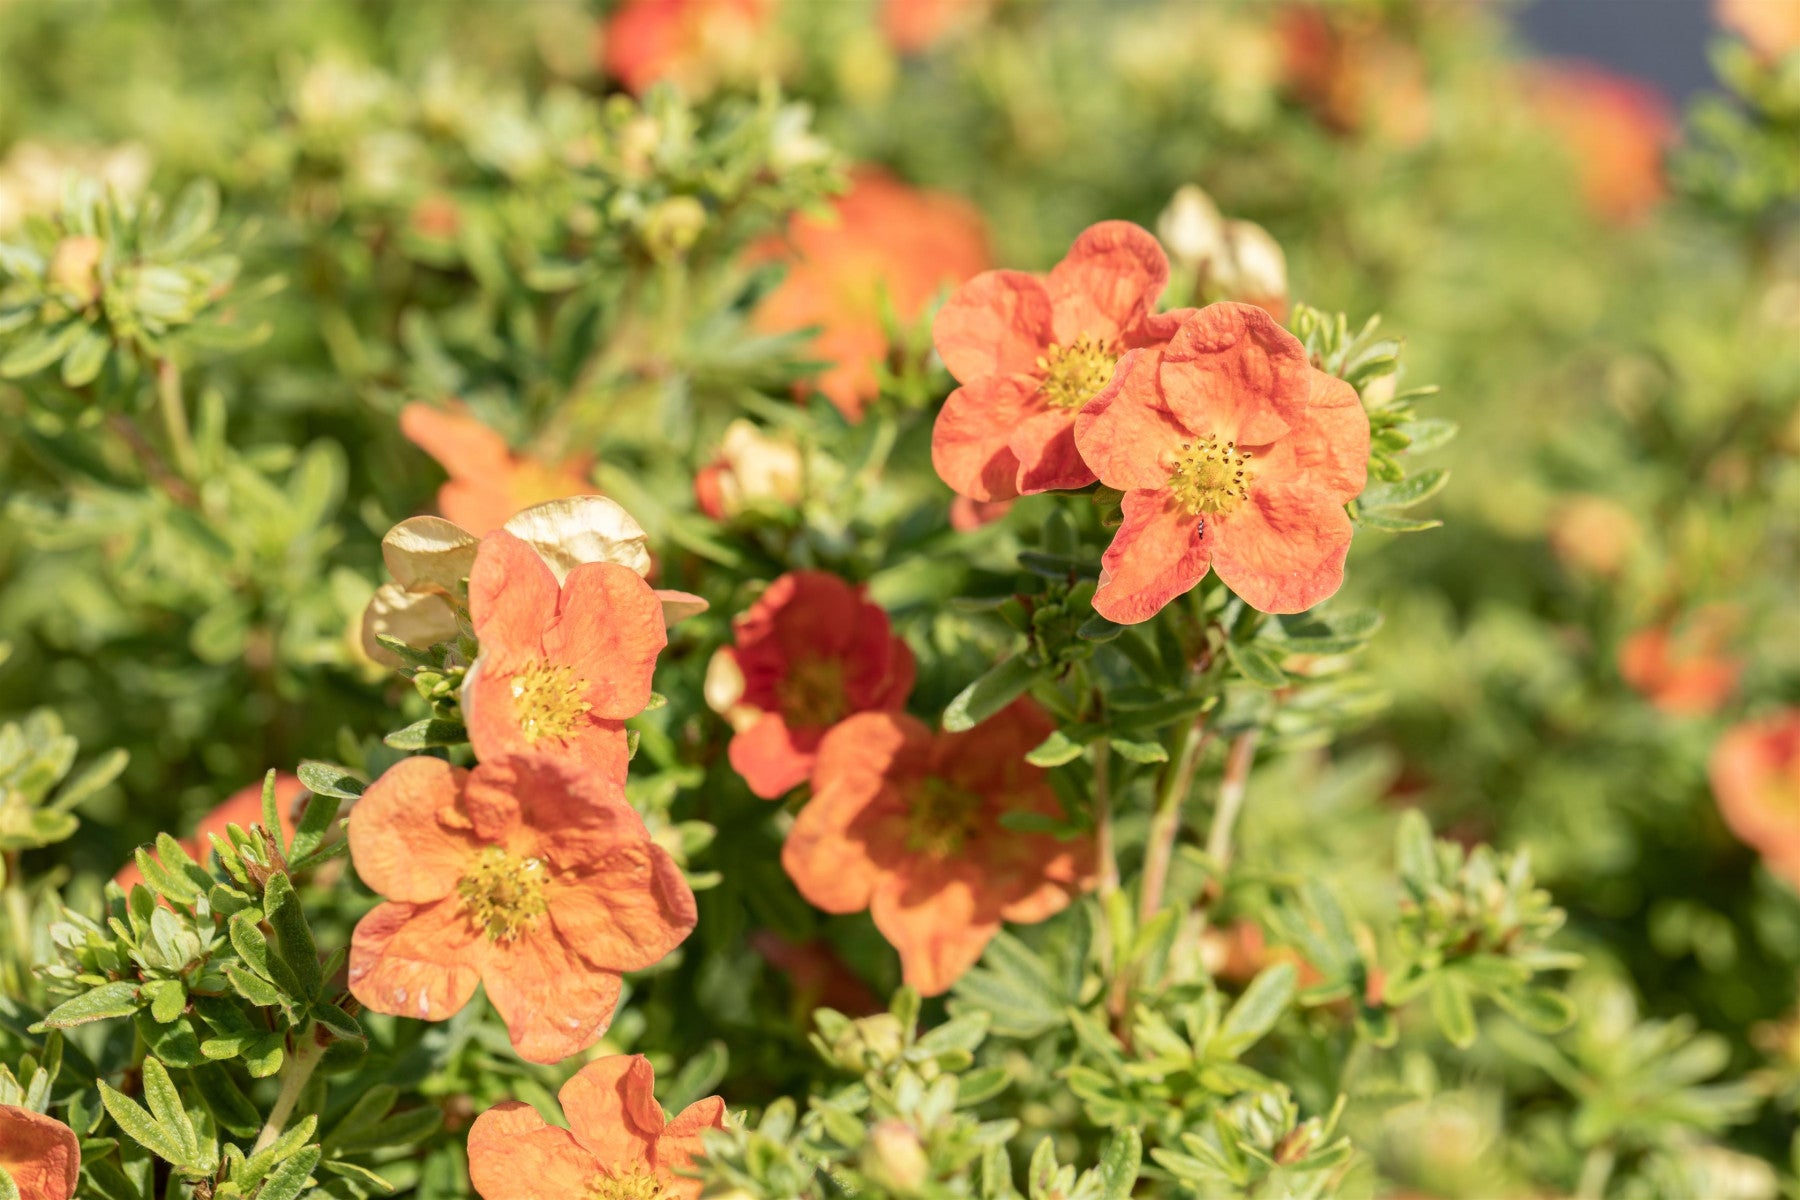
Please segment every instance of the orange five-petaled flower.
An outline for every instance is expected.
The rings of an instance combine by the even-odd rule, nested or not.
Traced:
[[[360,1002],[375,1011],[427,1020],[445,1020],[463,1007],[481,982],[522,1058],[554,1063],[593,1044],[607,1030],[620,994],[622,973],[651,967],[684,939],[697,922],[693,896],[674,861],[650,836],[617,782],[600,773],[540,756],[512,756],[484,762],[469,772],[423,755],[398,762],[369,787],[349,820],[352,861],[363,882],[386,900],[361,920],[354,933],[349,968],[349,987]]]
[[[948,300],[934,321],[933,341],[948,370],[961,383],[941,409],[933,431],[932,456],[937,473],[955,492],[983,502],[1091,484],[1096,477],[1077,449],[1074,433],[1077,411],[1107,386],[1121,357],[1132,348],[1163,348],[1191,309],[1159,314],[1153,308],[1169,277],[1168,261],[1154,236],[1132,223],[1110,220],[1091,227],[1079,236],[1066,256],[1045,276],[1010,270],[988,271],[964,283]]]
[[[734,624],[735,644],[720,653],[741,679],[724,706],[741,728],[728,747],[730,762],[759,797],[775,799],[809,778],[822,739],[829,729],[856,712],[901,709],[914,682],[914,658],[903,640],[892,634],[886,613],[849,583],[827,572],[804,570],[780,576]]]
[[[1772,872],[1800,890],[1800,709],[1792,709],[1734,727],[1722,737],[1711,759],[1711,782],[1721,814],[1735,835],[1761,853]]]
[[[1163,353],[1129,351],[1111,385],[1079,414],[1075,433],[1082,454],[1104,485],[1124,491],[1123,523],[1104,557],[1095,610],[1115,623],[1139,623],[1197,584],[1210,568],[1250,606],[1268,613],[1300,612],[1329,597],[1340,586],[1353,527],[1343,507],[1364,489],[1370,444],[1369,424],[1354,387],[1311,366],[1303,345],[1259,307],[1219,302],[1190,315]]]
[[[531,1106],[515,1101],[503,1102],[479,1116],[470,1130],[468,1145],[471,1179],[477,1192],[486,1200],[695,1200],[703,1184],[683,1173],[703,1154],[702,1130],[723,1128],[725,1108],[719,1096],[698,1100],[669,1121],[653,1094],[654,1071],[645,1057],[620,1055],[599,1059],[585,1066],[564,1085],[558,1095],[570,1128],[549,1125]]]
[[[552,570],[527,542],[502,529],[482,540],[469,580],[470,614],[481,651],[464,684],[463,705],[472,745],[482,761],[508,753],[533,752],[572,759],[622,781],[629,758],[623,721],[643,710],[649,699],[655,662],[667,640],[662,605],[649,585],[631,568],[608,562],[583,563],[570,570],[560,587]]]
[[[77,1137],[68,1126],[46,1115],[18,1106],[0,1105],[0,1172],[10,1177],[21,1200],[71,1200],[75,1193],[80,1167],[80,1149]]]
[[[849,718],[824,738],[813,775],[814,797],[800,812],[784,847],[783,865],[806,899],[827,912],[846,913],[868,909],[880,933],[899,951],[906,982],[928,996],[943,993],[978,958],[1004,922],[1036,923],[1060,911],[1094,874],[1094,847],[1089,840],[1071,841],[1003,828],[999,819],[1006,813],[1062,814],[1045,774],[1023,758],[1051,732],[1054,724],[1030,703],[1021,700],[972,731],[939,735],[908,714],[872,713]]]
[[[541,502],[579,495],[593,490],[586,477],[590,464],[585,458],[575,458],[559,464],[547,464],[513,452],[501,435],[458,406],[446,409],[414,402],[401,409],[400,426],[403,434],[437,461],[450,477],[437,493],[441,516],[479,536],[498,529],[521,510]]]

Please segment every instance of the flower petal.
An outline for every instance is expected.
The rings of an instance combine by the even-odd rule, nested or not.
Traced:
[[[437,592],[460,597],[464,581],[472,571],[479,547],[479,539],[461,526],[439,517],[417,516],[402,521],[391,528],[382,540],[382,557],[389,573],[396,583],[410,592]]]
[[[361,627],[361,642],[364,653],[373,661],[392,667],[403,666],[402,660],[377,640],[379,636],[391,637],[406,645],[421,649],[454,639],[459,632],[456,616],[448,601],[441,594],[408,592],[396,583],[385,583],[377,589],[364,611]]]
[[[849,832],[879,801],[895,799],[886,774],[903,752],[918,753],[930,743],[930,732],[920,721],[907,715],[886,712],[858,714],[837,725],[822,742],[813,777],[814,797],[799,813],[783,847],[782,862],[791,879],[810,902],[827,912],[850,913],[867,907],[880,871],[862,840]]]
[[[564,583],[554,620],[542,634],[541,645],[549,660],[572,669],[583,681],[582,696],[595,716],[619,721],[640,713],[648,702],[657,658],[668,642],[662,607],[649,585],[630,568],[611,563],[588,563],[574,567]]]
[[[587,1194],[600,1170],[593,1154],[581,1146],[568,1130],[548,1125],[532,1107],[517,1101],[504,1101],[477,1117],[468,1134],[469,1167],[472,1184],[483,1200],[562,1200]]]
[[[1342,504],[1360,494],[1366,484],[1370,442],[1370,424],[1354,386],[1315,368],[1311,373],[1309,397],[1304,405],[1290,409],[1286,417],[1291,425],[1289,433],[1259,453],[1256,474],[1311,493],[1321,500]]]
[[[477,932],[463,914],[461,898],[453,897],[423,906],[395,903],[381,903],[361,920],[354,931],[348,970],[350,992],[366,1007],[377,1012],[432,1021],[445,1020],[468,1003],[481,976],[482,949]]]
[[[505,522],[503,529],[534,547],[561,584],[575,567],[583,563],[608,562],[626,566],[641,576],[647,576],[651,566],[646,534],[637,521],[615,501],[603,496],[587,495],[547,501],[522,510]]]
[[[1308,489],[1272,487],[1260,488],[1253,485],[1248,502],[1216,522],[1213,543],[1213,566],[1222,581],[1253,608],[1266,613],[1298,613],[1320,603],[1339,589],[1354,527],[1339,502],[1321,499]]]
[[[696,1101],[671,1120],[656,1143],[655,1152],[656,1164],[672,1200],[697,1200],[703,1190],[703,1182],[678,1174],[692,1170],[695,1162],[706,1157],[702,1131],[706,1129],[723,1129],[726,1110],[722,1098],[714,1096]]]
[[[524,1060],[554,1064],[595,1044],[610,1026],[622,990],[620,974],[591,967],[553,931],[541,924],[512,943],[495,945],[482,965],[481,978],[489,999],[507,1026],[515,1050]]]
[[[463,713],[475,754],[484,761],[511,755],[531,754],[561,758],[585,766],[600,777],[623,782],[629,762],[629,745],[624,723],[587,712],[576,717],[567,736],[528,735],[515,710],[513,684],[519,672],[496,669],[484,657],[478,659],[465,678],[461,696]]]
[[[1169,278],[1167,257],[1153,235],[1133,223],[1115,220],[1096,223],[1079,235],[1064,258],[1051,271],[1045,283],[1053,304],[1055,341],[1067,345],[1084,333],[1107,344],[1116,341],[1123,331],[1138,324],[1153,309]]]
[[[492,669],[512,671],[539,657],[541,638],[555,617],[560,593],[553,573],[534,549],[521,539],[503,530],[484,537],[469,579],[470,609],[475,632],[481,643],[481,655]]]
[[[651,841],[615,846],[596,863],[553,885],[548,897],[551,917],[561,937],[594,966],[619,972],[641,970],[658,963],[690,934],[698,921],[694,897],[678,866],[666,850]]]
[[[353,865],[365,884],[385,899],[418,904],[439,900],[453,892],[470,856],[479,849],[481,842],[467,833],[447,827],[437,818],[440,811],[455,806],[470,774],[437,758],[419,756],[403,759],[383,773],[357,802],[349,819],[348,836]]]
[[[973,277],[956,289],[933,319],[933,342],[948,371],[961,383],[968,384],[988,376],[1036,372],[1036,361],[1054,339],[1051,298],[1043,283],[1033,274],[1011,270],[989,270]]]
[[[874,890],[869,909],[879,931],[893,945],[901,958],[904,981],[925,996],[941,995],[976,962],[1001,926],[996,913],[985,912],[972,884],[959,873],[944,872],[940,878],[922,878],[917,872],[884,877]]]
[[[636,811],[625,802],[622,783],[571,762],[540,754],[516,754],[483,761],[470,773],[464,804],[486,837],[513,841],[516,853],[544,856],[562,871],[591,866],[620,845],[647,842],[649,835]]]
[[[80,1170],[80,1146],[78,1138],[68,1126],[51,1117],[19,1106],[0,1105],[0,1168],[10,1175],[21,1200],[70,1200],[75,1194]]]
[[[1163,354],[1158,376],[1164,403],[1189,430],[1250,446],[1267,445],[1288,432],[1287,410],[1306,407],[1312,392],[1311,367],[1304,346],[1260,307],[1223,301],[1201,309],[1181,326]]]
[[[814,729],[790,730],[780,713],[764,711],[755,723],[734,736],[728,747],[730,765],[742,776],[752,792],[762,799],[776,800],[810,778],[824,730]]]
[[[1020,463],[1010,447],[1014,430],[1020,422],[1046,409],[1038,395],[1038,380],[1024,374],[984,376],[953,391],[936,417],[932,437],[932,463],[940,478],[957,493],[981,501],[1016,497]]]
[[[1082,457],[1075,441],[1073,411],[1050,410],[1027,417],[1010,432],[1009,448],[1019,464],[1015,489],[1019,495],[1030,495],[1055,490],[1075,490],[1095,482],[1096,476]]]
[[[1074,435],[1080,457],[1104,485],[1121,490],[1161,487],[1169,478],[1171,457],[1190,435],[1164,403],[1157,383],[1158,357],[1153,350],[1134,350],[1123,355],[1108,386],[1086,404],[1076,416]]]
[[[419,403],[409,403],[401,409],[399,423],[403,435],[435,459],[453,479],[478,480],[510,472],[513,457],[503,436],[470,414],[460,404],[446,410]]]
[[[574,1137],[600,1164],[609,1169],[654,1166],[654,1148],[665,1127],[666,1116],[654,1096],[654,1069],[642,1055],[610,1055],[588,1063],[564,1084],[558,1096]]]
[[[1161,491],[1135,490],[1127,493],[1123,502],[1123,522],[1103,557],[1100,584],[1093,601],[1097,613],[1120,624],[1136,624],[1155,614],[1173,598],[1193,588],[1207,572],[1214,542],[1210,525],[1172,505]]]

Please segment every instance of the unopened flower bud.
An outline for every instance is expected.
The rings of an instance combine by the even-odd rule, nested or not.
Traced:
[[[728,426],[715,459],[697,473],[695,483],[696,500],[703,513],[715,520],[727,520],[760,503],[770,503],[791,507],[798,505],[803,496],[804,464],[802,452],[793,438],[768,434],[747,420],[738,419]]]
[[[653,206],[644,219],[643,238],[652,255],[658,258],[676,258],[685,254],[694,244],[705,227],[707,214],[704,206],[696,197],[681,195],[667,198]]]
[[[1285,319],[1288,303],[1288,283],[1285,256],[1279,244],[1260,226],[1249,221],[1235,220],[1226,223],[1224,229],[1224,253],[1215,281],[1227,297],[1263,308],[1278,320]]]
[[[878,1013],[855,1021],[831,1042],[831,1061],[846,1070],[859,1073],[868,1070],[872,1063],[884,1066],[896,1060],[904,1048],[905,1036],[899,1019],[890,1013]]]
[[[91,236],[66,237],[55,246],[49,270],[49,281],[53,287],[75,299],[78,307],[84,308],[98,298],[101,290],[99,267],[105,252],[105,244],[101,239]]]
[[[1185,268],[1193,270],[1219,257],[1224,249],[1224,221],[1218,207],[1199,185],[1189,184],[1179,188],[1157,220],[1157,234],[1172,259]]]
[[[876,1181],[901,1196],[916,1195],[930,1179],[930,1168],[928,1156],[918,1135],[908,1123],[898,1118],[888,1118],[879,1122],[871,1129],[864,1153],[864,1170]]]

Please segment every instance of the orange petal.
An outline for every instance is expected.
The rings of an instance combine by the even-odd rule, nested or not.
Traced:
[[[866,909],[882,869],[871,859],[862,838],[850,836],[850,828],[880,802],[898,802],[886,775],[902,753],[923,754],[930,741],[930,731],[918,720],[904,714],[867,713],[854,716],[836,726],[823,740],[814,773],[814,796],[798,815],[783,847],[782,864],[804,897],[824,911],[844,913]]]
[[[1036,362],[1054,339],[1050,293],[1036,276],[1016,270],[991,270],[978,275],[957,287],[933,320],[933,342],[949,373],[964,385],[988,376],[1036,373]]]
[[[481,480],[510,472],[512,456],[504,437],[459,407],[440,409],[421,403],[409,403],[402,408],[399,421],[402,434],[434,458],[453,479]]]
[[[462,901],[455,897],[424,906],[394,903],[381,903],[361,920],[354,931],[348,970],[349,989],[364,1006],[377,1012],[432,1021],[448,1019],[469,1001],[480,979],[478,934],[462,913]]]
[[[1305,407],[1312,392],[1311,367],[1304,346],[1262,309],[1251,305],[1224,302],[1206,306],[1183,324],[1163,354],[1158,376],[1164,404],[1188,430],[1249,446],[1262,446],[1288,433],[1287,409]]]
[[[481,640],[481,656],[492,669],[514,671],[539,657],[542,636],[555,617],[560,591],[550,570],[530,544],[503,530],[484,537],[469,579],[470,609],[476,635]]]
[[[599,1173],[600,1163],[565,1129],[548,1125],[532,1107],[516,1101],[504,1101],[478,1116],[469,1131],[467,1147],[471,1182],[483,1200],[559,1200],[586,1195]]]
[[[1340,587],[1354,526],[1339,503],[1319,500],[1310,493],[1293,488],[1252,487],[1248,502],[1218,521],[1213,539],[1213,566],[1223,581],[1252,608],[1269,613],[1302,612],[1329,597]]]
[[[1029,375],[987,375],[953,391],[937,416],[932,435],[932,463],[939,476],[957,493],[982,501],[1012,498],[1017,495],[1020,461],[1011,448],[1012,433],[1021,421],[1045,409],[1037,394],[1037,380]]]
[[[665,1127],[666,1116],[654,1096],[654,1069],[642,1055],[612,1055],[590,1062],[565,1083],[558,1095],[574,1136],[601,1165],[614,1170],[655,1166],[654,1148]]]
[[[1095,482],[1096,476],[1081,456],[1074,437],[1075,412],[1052,410],[1029,416],[1010,431],[1010,448],[1019,465],[1016,490],[1021,495],[1030,495],[1055,490],[1075,490]]]
[[[1104,221],[1089,227],[1078,237],[1063,260],[1052,269],[1045,284],[1053,303],[1056,342],[1067,345],[1084,333],[1103,342],[1113,342],[1125,330],[1141,322],[1154,307],[1168,281],[1169,265],[1160,245],[1151,233],[1127,221]]]
[[[742,776],[752,792],[763,799],[776,800],[810,778],[824,730],[791,730],[779,712],[764,712],[756,722],[733,737],[727,749],[731,766]]]
[[[1354,386],[1322,371],[1312,370],[1307,404],[1289,410],[1290,432],[1258,455],[1255,471],[1259,479],[1277,480],[1315,494],[1320,500],[1342,504],[1360,494],[1366,484],[1370,442],[1369,421]]]
[[[1123,522],[1103,557],[1100,584],[1093,601],[1095,610],[1106,619],[1122,624],[1134,624],[1150,618],[1172,599],[1194,587],[1207,572],[1215,541],[1211,526],[1168,503],[1161,491],[1128,491],[1123,502]]]
[[[1122,490],[1160,487],[1169,479],[1171,457],[1190,435],[1163,402],[1157,380],[1158,358],[1154,351],[1135,349],[1122,357],[1108,386],[1087,403],[1076,416],[1074,435],[1081,458],[1106,486]]]
[[[541,924],[510,944],[495,944],[480,974],[489,999],[507,1026],[516,1053],[530,1062],[556,1063],[598,1042],[610,1025],[621,993],[620,975],[590,966],[547,926]]]
[[[18,1106],[0,1105],[0,1168],[10,1175],[22,1200],[72,1200],[79,1178],[80,1147],[78,1138],[68,1126],[53,1118]]]
[[[668,642],[661,605],[649,585],[632,569],[612,563],[588,563],[573,568],[563,586],[555,619],[542,634],[542,647],[549,660],[569,667],[585,682],[581,692],[595,716],[618,721],[640,713],[648,702],[657,657]]]
[[[669,1122],[655,1146],[656,1165],[673,1200],[697,1200],[704,1188],[701,1181],[684,1177],[697,1161],[706,1157],[701,1130],[724,1128],[725,1106],[721,1098],[714,1096],[694,1102]]]
[[[469,773],[436,758],[418,755],[396,763],[370,786],[351,811],[348,833],[351,856],[357,873],[371,889],[388,900],[419,904],[439,900],[453,892],[470,856],[478,850],[481,842],[464,832],[448,828],[439,821],[438,812],[456,804]]]
[[[646,840],[634,845],[619,845],[572,878],[558,882],[549,895],[550,915],[563,939],[595,967],[621,972],[645,969],[660,961],[690,934],[698,921],[693,894],[672,857],[660,846]]]
[[[889,876],[874,889],[869,910],[878,929],[900,954],[905,982],[927,997],[942,994],[978,959],[1001,926],[995,915],[984,913],[971,884],[964,878],[949,876],[926,886],[904,876]]]
[[[480,763],[470,775],[464,804],[477,826],[493,839],[512,842],[517,853],[543,855],[559,870],[571,870],[593,864],[619,845],[645,842],[649,836],[639,815],[625,802],[622,782],[586,769],[580,764],[540,754],[505,756]]]
[[[536,755],[559,758],[581,766],[601,777],[622,783],[629,763],[629,744],[624,724],[589,712],[577,715],[567,736],[528,736],[516,712],[512,687],[518,672],[495,668],[483,658],[478,660],[466,677],[461,696],[463,714],[476,755],[484,761],[512,755]]]

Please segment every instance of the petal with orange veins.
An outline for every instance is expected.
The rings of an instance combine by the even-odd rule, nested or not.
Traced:
[[[461,408],[440,409],[421,403],[409,403],[402,408],[399,423],[403,435],[437,461],[452,478],[477,480],[494,477],[511,471],[512,456],[505,439],[497,432]]]
[[[534,549],[521,539],[502,530],[483,538],[469,581],[470,609],[475,632],[481,643],[481,656],[493,671],[514,671],[539,657],[541,637],[556,616],[560,592],[553,573]]]
[[[1015,489],[1019,495],[1030,495],[1055,490],[1072,490],[1085,487],[1096,480],[1095,474],[1082,457],[1075,440],[1074,429],[1075,413],[1068,411],[1045,411],[1027,417],[1010,432],[1009,448],[1019,464]]]
[[[1012,498],[1017,495],[1020,461],[1012,449],[1013,432],[1022,421],[1044,411],[1036,379],[1026,374],[984,376],[955,390],[938,413],[932,433],[932,463],[940,478],[957,493],[982,501]]]
[[[814,796],[798,815],[782,849],[782,865],[803,895],[814,905],[828,912],[848,913],[867,908],[880,871],[861,838],[850,832],[879,803],[896,799],[886,774],[899,754],[910,745],[916,751],[929,743],[930,733],[922,723],[904,714],[866,713],[846,719],[825,736],[814,771]]]
[[[599,1173],[599,1164],[568,1130],[548,1125],[535,1109],[516,1101],[504,1101],[478,1116],[470,1128],[467,1144],[471,1182],[483,1200],[559,1200],[586,1195]]]
[[[1281,437],[1291,428],[1283,413],[1305,406],[1312,392],[1311,367],[1304,346],[1260,307],[1221,301],[1200,310],[1181,327],[1164,352],[1158,374],[1163,401],[1185,427],[1198,434],[1214,436],[1246,446],[1263,446]]]
[[[1045,283],[1053,304],[1055,340],[1067,346],[1083,333],[1104,343],[1115,341],[1123,331],[1140,323],[1155,305],[1169,279],[1169,264],[1160,244],[1149,232],[1130,222],[1113,220],[1096,223],[1079,235],[1064,258],[1051,271]]]
[[[663,847],[649,841],[614,847],[598,861],[553,884],[547,895],[551,919],[562,938],[595,967],[620,972],[641,970],[656,964],[689,936],[698,921],[694,897],[676,862]]]
[[[1109,384],[1077,413],[1073,432],[1079,456],[1105,486],[1121,490],[1161,487],[1169,478],[1172,458],[1191,435],[1163,402],[1157,381],[1158,357],[1153,350],[1134,350],[1122,357]]]
[[[744,780],[754,794],[763,799],[776,800],[811,777],[822,733],[818,730],[791,730],[780,713],[764,712],[754,723],[734,736],[728,746],[728,758],[732,767]]]
[[[655,1146],[656,1165],[665,1179],[665,1189],[680,1200],[697,1200],[703,1190],[703,1181],[686,1177],[685,1173],[692,1170],[696,1162],[706,1157],[702,1130],[724,1128],[726,1106],[720,1097],[713,1096],[694,1102],[669,1122]]]
[[[482,762],[471,774],[464,805],[492,841],[506,841],[519,853],[544,856],[559,870],[575,869],[595,862],[620,844],[642,842],[649,838],[641,818],[625,800],[622,781],[586,769],[580,764],[541,754],[511,754]]]
[[[75,1194],[80,1168],[80,1146],[78,1138],[70,1127],[51,1117],[19,1106],[0,1105],[0,1168],[10,1175],[21,1200],[70,1200]]]
[[[542,646],[550,661],[567,666],[583,681],[581,693],[595,717],[620,721],[641,712],[649,700],[656,659],[668,642],[661,605],[650,587],[632,569],[611,563],[588,563],[573,568],[564,584],[555,618],[542,635]]]
[[[1258,454],[1254,470],[1259,476],[1314,493],[1318,498],[1342,504],[1359,495],[1365,486],[1371,438],[1368,419],[1354,386],[1322,371],[1313,370],[1308,404],[1289,413],[1292,426],[1289,434]]]
[[[385,899],[416,904],[430,903],[451,894],[481,842],[467,833],[446,827],[438,818],[439,811],[455,804],[470,774],[437,758],[418,756],[399,761],[371,784],[349,817],[348,839],[353,863],[363,882]]]
[[[1049,293],[1037,276],[1014,270],[988,270],[957,287],[933,320],[933,342],[950,375],[965,385],[988,376],[1036,372],[1036,363],[1054,339],[1052,302]]]
[[[564,1084],[558,1096],[575,1139],[602,1165],[613,1170],[655,1166],[655,1145],[665,1129],[666,1116],[654,1096],[654,1067],[641,1055],[610,1055],[587,1064]]]
[[[923,883],[905,875],[886,875],[874,889],[869,908],[875,925],[900,955],[904,981],[925,996],[942,995],[979,958],[1001,926],[995,914],[986,912],[969,881],[956,873],[947,873]]]
[[[397,903],[381,903],[359,922],[353,935],[348,971],[349,988],[358,1001],[373,1011],[430,1021],[445,1020],[467,1004],[480,980],[482,951],[477,932],[464,913],[461,899],[454,897],[423,906]]]
[[[1127,493],[1123,502],[1123,522],[1103,557],[1100,584],[1092,602],[1097,613],[1118,624],[1135,624],[1150,618],[1171,600],[1194,587],[1206,575],[1216,542],[1211,525],[1177,507],[1160,491],[1135,490]]]
[[[542,923],[513,942],[494,944],[482,965],[481,978],[489,999],[507,1027],[515,1051],[528,1062],[556,1063],[598,1042],[610,1025],[622,990],[620,974],[591,967],[549,927]]]
[[[1299,488],[1252,487],[1248,502],[1219,520],[1213,544],[1213,566],[1222,581],[1249,605],[1261,612],[1282,614],[1303,612],[1334,594],[1341,585],[1354,527],[1339,501],[1325,500]]]

